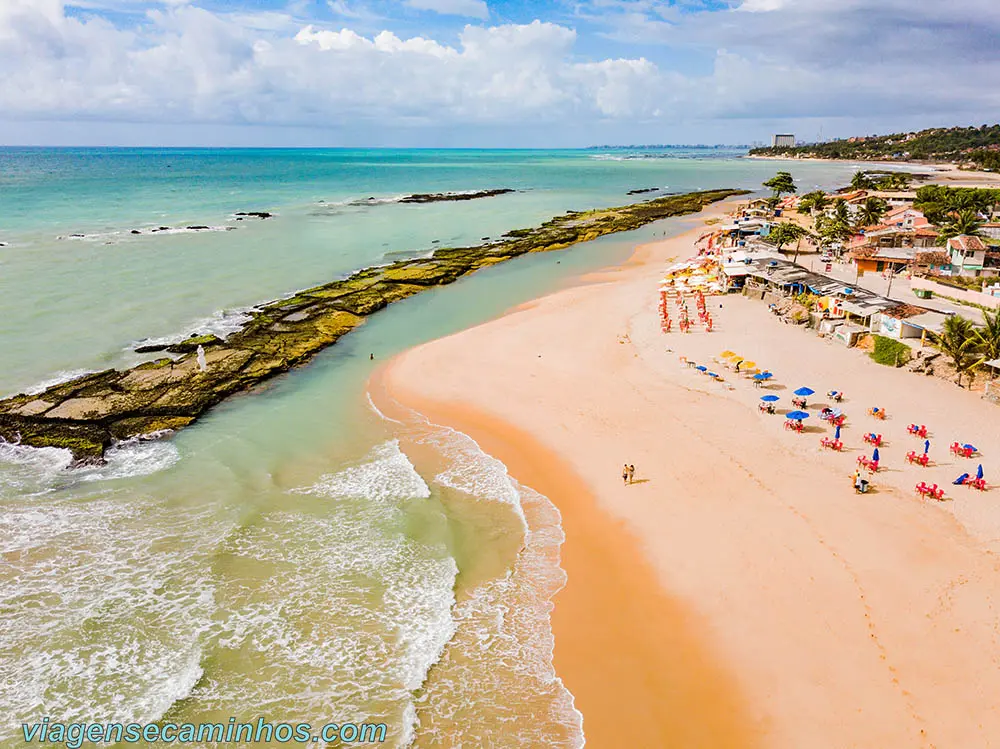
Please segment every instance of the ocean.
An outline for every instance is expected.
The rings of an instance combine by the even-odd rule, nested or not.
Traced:
[[[376,412],[365,388],[374,366],[398,351],[484,321],[592,270],[624,260],[636,243],[693,225],[682,217],[559,252],[524,257],[391,306],[302,369],[224,403],[196,425],[165,441],[116,445],[103,467],[72,469],[63,451],[0,446],[0,746],[19,746],[22,721],[186,722],[249,721],[386,723],[391,747],[582,746],[587,726],[552,666],[551,598],[562,585],[559,511],[547,498],[520,484],[467,436],[433,424],[406,430]],[[722,187],[757,189],[779,166],[724,149],[530,151],[93,149],[0,149],[0,395],[36,390],[79,373],[136,364],[135,345],[236,330],[249,307],[372,265],[493,238],[564,212],[636,202],[656,193],[626,194],[639,188],[675,192]],[[852,166],[797,162],[789,167],[803,191],[845,184]],[[510,188],[511,194],[462,202],[402,203],[404,195]]]

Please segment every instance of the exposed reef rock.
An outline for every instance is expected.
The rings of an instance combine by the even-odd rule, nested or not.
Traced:
[[[472,247],[437,249],[432,255],[359,271],[346,278],[299,292],[295,296],[257,306],[243,328],[224,339],[211,335],[192,337],[175,345],[138,347],[137,351],[166,351],[179,355],[176,359],[162,358],[122,371],[112,369],[83,376],[32,395],[22,394],[0,401],[0,439],[29,446],[67,448],[79,463],[102,462],[105,450],[115,442],[137,437],[155,437],[187,426],[224,399],[304,363],[361,324],[367,316],[430,287],[448,284],[474,271],[529,253],[555,250],[612,233],[632,230],[660,219],[699,211],[706,205],[746,191],[717,190],[663,198],[624,207],[566,213],[536,228],[510,231],[503,240]],[[198,366],[198,346],[204,348],[205,372]]]
[[[465,201],[497,196],[515,192],[515,190],[508,188],[469,192],[437,193],[431,194],[415,194],[404,197],[398,202],[405,203],[425,203],[455,201]]]
[[[640,188],[631,190],[626,193],[628,195],[636,195],[649,193],[656,192],[661,189],[656,187],[652,187],[650,188]]]
[[[269,212],[257,211],[253,211],[249,212],[238,212],[233,215],[238,222],[249,218],[256,218],[262,220],[268,219],[273,217],[273,214]]]

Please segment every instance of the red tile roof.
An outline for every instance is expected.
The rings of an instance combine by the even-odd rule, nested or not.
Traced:
[[[948,239],[948,249],[956,249],[964,251],[982,251],[986,249],[985,243],[978,237],[967,235],[962,235]]]

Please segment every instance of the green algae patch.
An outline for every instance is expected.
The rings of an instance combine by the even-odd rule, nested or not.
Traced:
[[[139,352],[165,351],[178,356],[161,358],[121,371],[112,369],[79,377],[34,395],[17,395],[0,401],[0,440],[35,447],[56,447],[70,450],[77,463],[102,463],[105,450],[117,441],[168,434],[190,425],[219,402],[311,360],[318,353],[355,329],[368,317],[391,304],[434,287],[450,284],[472,272],[528,253],[554,251],[609,234],[634,230],[657,220],[697,212],[712,203],[747,191],[715,190],[665,197],[622,207],[565,213],[534,228],[510,230],[502,239],[471,247],[439,248],[432,255],[361,270],[351,275],[254,308],[243,328],[223,339],[213,335],[194,336],[173,345],[138,347]],[[198,349],[203,350],[203,362],[199,362]]]

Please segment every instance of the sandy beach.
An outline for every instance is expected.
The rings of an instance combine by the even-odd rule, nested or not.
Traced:
[[[971,188],[993,188],[1000,184],[1000,173],[960,169],[957,165],[926,161],[861,161],[853,162],[848,159],[834,159],[814,157],[791,157],[748,155],[743,158],[782,162],[856,163],[861,171],[883,168],[889,168],[893,170],[902,170],[906,168],[914,168],[930,176],[927,180],[916,185],[918,187],[922,184],[939,184],[949,186]]]
[[[375,400],[388,408],[402,404],[472,436],[519,480],[551,497],[563,513],[567,537],[562,560],[570,581],[555,600],[556,670],[575,695],[591,746],[982,747],[997,745],[1000,728],[1000,628],[996,608],[1000,579],[1000,491],[978,493],[949,483],[978,462],[951,457],[947,447],[954,440],[972,441],[982,451],[988,480],[1000,447],[995,408],[949,383],[879,366],[862,355],[776,321],[762,304],[739,297],[716,298],[717,332],[663,335],[654,312],[656,284],[668,259],[690,254],[698,227],[680,237],[639,248],[630,262],[513,311],[500,319],[409,351],[389,364],[372,385]],[[828,453],[817,446],[827,428],[815,415],[802,436],[782,430],[782,417],[757,414],[760,391],[728,371],[722,385],[679,363],[680,356],[708,363],[724,348],[739,351],[777,373],[773,391],[787,405],[791,390],[805,384],[817,390],[812,409],[824,404],[820,394],[835,388],[846,393],[845,453]],[[849,481],[868,429],[881,432],[887,440],[873,494],[856,496]],[[933,464],[927,468],[907,466],[903,455],[923,442],[905,434],[911,420],[930,426]],[[947,502],[930,503],[912,492],[920,479],[948,487]],[[871,404],[887,408],[890,420],[876,423],[865,414]],[[637,483],[622,485],[622,463],[636,464]]]

